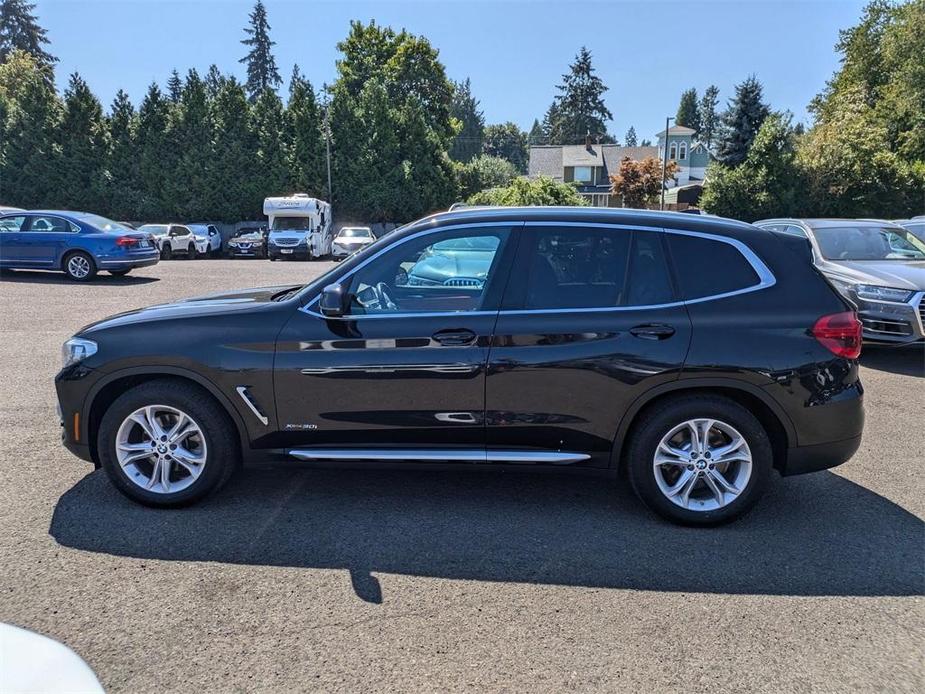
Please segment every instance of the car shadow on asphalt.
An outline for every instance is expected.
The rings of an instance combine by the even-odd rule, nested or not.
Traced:
[[[121,277],[108,274],[103,270],[93,280],[77,282],[70,280],[61,272],[49,271],[19,270],[12,271],[5,270],[0,273],[0,282],[52,284],[75,286],[98,285],[112,285],[123,286],[142,285],[160,281],[159,277],[126,275]]]
[[[339,470],[285,468],[245,469],[225,489],[196,506],[175,510],[155,510],[137,505],[116,492],[101,470],[90,474],[59,498],[49,532],[59,544],[70,548],[136,558],[348,570],[357,596],[375,604],[384,600],[375,572],[456,579],[701,593],[813,596],[902,596],[923,594],[923,521],[883,497],[828,471],[785,480],[776,477],[767,495],[749,515],[732,525],[711,529],[680,528],[652,517],[626,489],[598,478],[524,473]]]
[[[900,375],[914,376],[925,379],[925,345],[917,345],[901,346],[903,347],[864,346],[862,352],[861,365],[868,368]]]

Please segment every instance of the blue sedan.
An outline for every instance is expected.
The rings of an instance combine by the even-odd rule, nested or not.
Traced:
[[[118,276],[124,276],[133,269],[156,264],[160,258],[157,248],[150,236],[113,221],[91,213],[60,211],[25,211],[0,214],[0,269],[38,269],[62,271],[70,279],[80,281],[92,279],[101,269]]]

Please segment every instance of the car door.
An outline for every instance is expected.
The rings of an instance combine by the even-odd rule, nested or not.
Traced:
[[[689,346],[691,331],[689,316],[674,287],[661,230],[600,225],[555,223],[527,225],[492,341],[486,380],[487,448],[558,452],[563,462],[591,466],[608,466],[613,439],[625,411],[647,389],[678,379]]]
[[[176,252],[184,252],[188,251],[189,244],[191,240],[191,233],[188,228],[180,225],[173,225],[170,230],[170,237],[169,235],[172,250]]]
[[[322,316],[316,296],[287,323],[278,339],[275,373],[276,402],[282,446],[382,447],[389,450],[404,449],[402,459],[427,459],[426,449],[460,449],[461,459],[477,458],[484,450],[484,387],[488,348],[514,250],[516,222],[429,230],[406,237],[348,270],[338,282],[347,298],[344,317],[333,319]]]
[[[79,230],[75,225],[63,218],[52,215],[31,215],[29,219],[28,230],[22,233],[21,251],[21,260],[31,266],[38,267],[57,267],[64,250],[69,244]]]
[[[11,266],[19,264],[22,260],[25,240],[26,215],[8,215],[0,218],[0,265]]]

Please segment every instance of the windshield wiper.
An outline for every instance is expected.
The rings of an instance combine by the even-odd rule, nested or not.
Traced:
[[[278,302],[285,301],[301,290],[305,285],[299,285],[279,292],[271,297],[271,301]]]

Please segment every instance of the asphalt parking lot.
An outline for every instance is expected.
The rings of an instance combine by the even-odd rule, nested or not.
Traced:
[[[0,619],[62,640],[86,659],[109,691],[473,690],[817,691],[923,691],[925,639],[925,351],[870,349],[862,359],[868,414],[863,445],[853,460],[833,471],[776,481],[754,512],[734,525],[708,531],[673,527],[647,514],[628,491],[595,479],[531,474],[370,472],[300,469],[245,470],[220,495],[182,511],[152,511],[127,501],[94,469],[60,447],[53,384],[61,343],[87,322],[127,309],[227,288],[304,282],[330,264],[203,260],[166,262],[119,279],[102,275],[91,284],[75,285],[54,274],[24,271],[0,278],[0,393]]]

